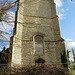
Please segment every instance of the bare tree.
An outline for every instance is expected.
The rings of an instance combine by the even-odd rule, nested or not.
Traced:
[[[2,17],[4,14],[8,15],[7,14],[6,12],[10,9],[14,8],[17,4],[18,0],[6,0],[4,1],[0,1],[0,21],[2,21]],[[6,16],[6,18],[7,18],[7,17]]]
[[[3,27],[3,29],[0,28],[0,48],[3,47],[6,43],[8,44],[7,42],[9,42],[9,40],[8,38],[10,35],[5,27],[5,26],[9,25],[9,26],[12,25],[12,23],[14,23],[14,20],[13,20],[13,14],[11,13],[11,15],[10,15],[9,10],[12,10],[16,8],[18,0],[0,0],[0,26],[2,26]],[[8,41],[6,42],[6,41]],[[15,16],[15,15],[14,15]]]

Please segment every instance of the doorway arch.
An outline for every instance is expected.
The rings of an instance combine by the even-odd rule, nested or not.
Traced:
[[[35,60],[35,64],[44,64],[45,62],[45,60],[41,58],[39,58]]]

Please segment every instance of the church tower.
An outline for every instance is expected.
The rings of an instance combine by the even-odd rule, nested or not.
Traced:
[[[62,60],[62,55],[64,54],[65,50],[65,44],[63,39],[61,38],[60,29],[58,17],[56,11],[56,7],[54,1],[55,0],[19,0],[19,3],[17,11],[16,21],[14,31],[15,31],[13,37],[12,55],[11,66],[14,67],[23,67],[29,65],[33,65],[41,63],[42,64],[59,63],[63,63]]]

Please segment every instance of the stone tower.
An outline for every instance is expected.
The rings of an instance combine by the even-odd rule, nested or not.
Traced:
[[[63,39],[61,38],[60,29],[58,17],[56,13],[56,7],[54,1],[55,0],[19,0],[19,3],[17,13],[15,26],[14,31],[13,40],[12,45],[13,43],[12,50],[12,55],[11,66],[13,67],[20,66],[18,67],[23,67],[27,65],[34,65],[40,63],[44,64],[55,63],[62,63],[61,54],[62,56],[65,50],[65,44]]]

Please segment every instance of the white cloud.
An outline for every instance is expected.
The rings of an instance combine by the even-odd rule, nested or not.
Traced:
[[[64,38],[66,42],[72,42],[73,40],[69,38],[63,37],[63,40]]]
[[[63,6],[63,2],[60,0],[54,0],[54,1],[56,4],[57,9],[57,13],[59,17],[60,20],[63,19],[64,15],[65,17],[64,12],[65,10],[62,8],[61,7]]]
[[[10,36],[9,34],[4,33],[0,34],[7,40],[9,40]]]
[[[6,45],[6,48],[9,48],[9,45]]]
[[[71,52],[69,53],[70,61],[72,61],[70,60],[74,61],[73,57],[72,49],[73,47],[75,53],[75,42],[70,42],[66,44],[67,49]]]
[[[14,26],[14,22],[13,22],[15,19],[15,13],[14,13],[10,11],[10,12],[5,13],[8,15],[4,15],[2,19],[5,21],[0,22],[0,33],[1,31],[0,36],[1,36],[0,39],[1,40],[6,40],[4,39],[9,40],[10,38],[10,34],[11,36],[10,31],[12,31]],[[9,23],[10,20],[12,23]],[[7,21],[7,22],[6,23],[6,21]],[[2,39],[2,37],[3,37],[3,38]],[[0,41],[0,42],[1,42],[2,41]]]
[[[64,9],[63,8],[59,11],[64,12]]]
[[[74,61],[73,57],[72,48],[75,50],[75,42],[71,39],[64,37],[65,41],[69,43],[66,43],[66,47],[68,51],[69,50],[70,51],[69,56],[70,58],[69,59],[70,61]]]
[[[70,52],[69,55],[70,58],[69,59],[70,61],[74,61],[72,52]]]
[[[13,30],[15,17],[15,13],[14,13],[10,11],[11,12],[8,12],[4,15],[2,19],[4,20],[3,23],[5,29],[9,31],[9,30]],[[7,18],[6,19],[6,17],[7,17]]]
[[[66,41],[74,41],[71,39],[66,39]]]
[[[72,49],[70,48],[75,48],[75,42],[70,42],[68,43],[67,44],[67,48]]]
[[[57,7],[61,7],[63,4],[61,0],[54,0],[54,2],[55,2]]]
[[[60,20],[61,19],[65,16],[65,15],[61,13],[58,14]]]

